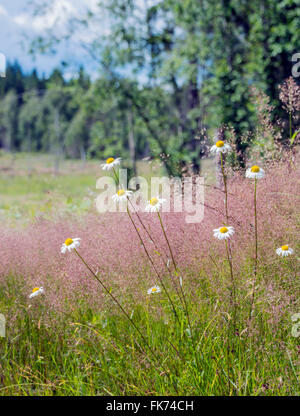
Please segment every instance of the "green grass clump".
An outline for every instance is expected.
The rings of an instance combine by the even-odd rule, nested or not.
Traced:
[[[239,247],[239,251],[235,254],[234,275],[229,273],[231,262],[230,246],[226,242],[227,258],[222,250],[214,254],[212,247],[207,255],[195,269],[181,272],[177,267],[165,229],[159,216],[173,263],[173,277],[183,276],[184,295],[174,291],[168,275],[154,276],[166,283],[166,290],[136,299],[136,293],[146,293],[142,272],[135,287],[137,292],[126,290],[120,294],[116,282],[110,281],[107,292],[99,285],[99,304],[89,303],[89,292],[83,291],[71,302],[68,296],[56,303],[54,287],[49,308],[47,294],[30,299],[24,291],[28,277],[20,266],[19,274],[8,272],[0,277],[0,312],[7,318],[6,337],[0,339],[0,395],[58,395],[62,396],[77,395],[195,395],[203,396],[222,395],[298,396],[300,392],[299,375],[299,337],[293,336],[291,316],[298,311],[299,287],[298,277],[299,259],[296,254],[290,258],[281,259],[266,255],[253,258],[252,246]],[[91,208],[85,196],[90,188],[95,188],[95,165],[80,166],[74,162],[67,161],[60,175],[44,171],[47,161],[38,159],[30,172],[25,173],[22,158],[16,167],[0,172],[0,196],[0,215],[6,210],[10,219],[13,212],[26,219],[69,213],[81,214]],[[88,269],[84,277],[100,280],[77,251],[73,249],[74,262],[82,260]],[[64,283],[57,267],[58,277],[47,271],[46,277],[53,287]],[[127,312],[123,315],[111,297],[113,293]],[[171,293],[178,319],[173,314],[172,303],[168,301],[167,292]],[[299,252],[299,243],[295,242],[295,253]],[[140,224],[136,229],[139,235]]]
[[[277,322],[272,323],[263,291],[259,296],[251,332],[241,331],[246,325],[249,304],[238,312],[239,333],[230,333],[228,338],[228,315],[224,312],[228,305],[212,302],[211,294],[202,290],[191,292],[186,288],[187,297],[196,343],[197,357],[193,351],[193,343],[188,331],[183,311],[181,315],[182,326],[175,323],[172,311],[166,300],[154,295],[145,303],[136,301],[130,294],[122,300],[135,323],[139,326],[155,354],[154,358],[129,322],[116,308],[111,306],[104,311],[90,309],[88,302],[82,302],[62,314],[54,309],[48,311],[43,305],[42,295],[30,302],[25,295],[20,297],[20,288],[16,282],[21,280],[10,277],[11,284],[1,291],[0,309],[8,318],[6,338],[0,338],[0,369],[0,395],[181,395],[299,395],[298,363],[299,343],[291,334],[292,324],[289,311]],[[240,288],[239,299],[246,293]]]

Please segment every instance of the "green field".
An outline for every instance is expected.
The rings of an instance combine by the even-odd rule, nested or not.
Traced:
[[[51,214],[59,215],[75,213],[82,214],[94,209],[94,199],[97,194],[96,181],[103,173],[100,168],[100,161],[90,161],[66,160],[60,161],[59,170],[55,170],[55,157],[48,155],[40,155],[21,153],[11,155],[0,153],[0,218],[14,220],[32,220],[37,217],[43,216],[48,218]],[[159,176],[164,174],[162,167],[157,163],[148,163],[140,160],[137,164],[138,173],[148,180],[153,176]],[[203,175],[207,176],[207,183],[214,183],[214,168],[212,160],[204,160],[202,164]]]
[[[87,257],[93,271],[99,266],[100,276],[108,287],[108,293],[100,286],[86,286],[88,281],[95,278],[87,268],[77,272],[82,261],[73,253],[59,254],[61,241],[55,241],[56,223],[73,225],[71,238],[78,236],[77,227],[96,212],[93,203],[96,179],[101,173],[98,161],[63,161],[58,172],[54,172],[54,160],[49,156],[41,156],[20,154],[13,158],[7,154],[0,157],[0,213],[5,237],[1,240],[0,287],[0,312],[7,316],[6,338],[0,338],[0,395],[77,395],[205,395],[298,396],[300,392],[299,375],[299,338],[291,334],[295,325],[291,318],[299,309],[299,212],[297,202],[281,207],[287,214],[281,221],[283,235],[289,236],[296,255],[281,260],[275,253],[278,242],[268,242],[268,232],[260,228],[259,257],[256,279],[256,292],[253,315],[249,322],[253,282],[253,240],[234,252],[235,294],[238,306],[236,318],[232,307],[230,271],[222,244],[211,247],[213,236],[208,240],[194,260],[190,269],[182,262],[185,301],[173,287],[166,269],[160,273],[174,302],[177,318],[164,292],[146,296],[153,272],[132,227],[127,243],[136,240],[137,245],[131,261],[133,269],[141,254],[144,259],[133,273],[125,264],[122,273],[117,276],[114,267],[123,263],[127,248],[124,244],[117,250],[107,242],[101,246],[101,233],[94,235],[93,225],[87,232],[83,246],[92,245],[95,238],[100,239],[100,252]],[[140,161],[138,170],[148,178],[160,171],[160,167]],[[41,281],[47,286],[46,293],[30,300],[28,296],[34,286]],[[115,263],[111,264],[111,271],[101,273],[106,255],[111,249],[115,254]],[[214,165],[212,159],[203,163],[203,174],[213,183]],[[150,244],[149,253],[155,261],[166,254],[171,259],[167,245],[159,252]],[[72,273],[79,273],[80,286],[74,287],[68,281],[67,267],[71,267]],[[128,313],[127,318],[110,297],[110,293],[115,296]],[[35,231],[34,224],[42,226],[49,239]],[[291,186],[294,193],[298,184],[296,173],[291,172],[295,175]],[[35,232],[31,240],[21,240],[27,232]],[[191,243],[195,246],[203,237],[200,232]],[[242,205],[247,194],[242,193],[239,197]],[[164,242],[162,229],[160,235],[159,245]],[[91,299],[98,296],[101,302],[93,303]],[[118,242],[117,235],[111,235],[112,241]],[[259,218],[259,223],[266,228],[266,223]],[[103,231],[111,232],[109,223]],[[36,270],[29,266],[37,263]],[[269,217],[268,207],[264,215]]]

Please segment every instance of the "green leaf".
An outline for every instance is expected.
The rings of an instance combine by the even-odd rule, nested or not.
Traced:
[[[300,131],[300,130],[296,131],[295,131],[290,140],[290,143],[292,146],[297,135]]]

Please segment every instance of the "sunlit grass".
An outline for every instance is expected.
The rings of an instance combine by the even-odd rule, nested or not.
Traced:
[[[18,234],[12,239],[9,233],[11,251],[25,257],[12,272],[10,253],[3,252],[2,262],[7,265],[1,277],[0,312],[7,317],[6,338],[0,338],[0,395],[265,395],[298,396],[300,392],[299,373],[299,338],[293,336],[291,316],[299,310],[299,240],[295,239],[294,227],[299,221],[298,210],[290,203],[289,223],[283,216],[284,233],[280,223],[277,229],[281,240],[290,234],[296,255],[282,259],[276,253],[278,240],[270,253],[264,252],[264,238],[258,241],[259,256],[253,254],[254,235],[250,226],[249,244],[238,246],[234,239],[242,234],[239,222],[233,238],[234,300],[230,295],[230,278],[231,252],[226,252],[218,240],[213,247],[213,227],[208,226],[210,237],[204,235],[205,229],[192,237],[192,245],[197,244],[196,238],[205,240],[205,252],[196,256],[189,269],[185,262],[191,261],[187,254],[179,269],[173,245],[183,224],[154,213],[156,221],[152,222],[152,232],[156,226],[160,231],[147,249],[143,239],[150,240],[148,228],[140,222],[135,214],[128,216],[136,227],[126,228],[129,240],[137,239],[138,245],[134,247],[132,264],[143,254],[143,263],[139,263],[138,276],[127,274],[125,258],[130,246],[123,247],[121,240],[122,225],[119,217],[115,225],[111,216],[108,228],[99,228],[97,221],[89,222],[82,247],[58,257],[59,245],[55,236],[64,225],[65,214],[73,213],[85,223],[88,217],[83,215],[92,209],[93,194],[87,196],[95,186],[96,175],[94,162],[83,165],[79,162],[66,161],[59,175],[43,171],[47,158],[37,159],[30,173],[26,172],[23,155],[13,169],[2,169],[0,175],[1,209],[9,212],[7,218],[11,219],[14,208],[18,209],[19,219],[28,221],[30,239],[21,240],[21,251],[17,244]],[[151,259],[158,260],[156,243],[160,246],[163,240],[166,251],[158,254],[168,257],[175,279],[183,276],[184,302],[180,302],[182,293],[175,291],[166,269],[159,269],[159,276],[153,272]],[[108,272],[103,272],[106,252],[110,256],[110,249],[121,264],[124,274],[118,283],[126,287],[121,290],[114,278],[114,262],[110,262]],[[161,292],[147,295],[150,271],[153,283],[163,283]],[[101,229],[111,238],[89,257],[89,252],[103,236]],[[32,288],[45,285],[45,293],[29,300]],[[105,282],[105,286],[86,286],[86,282],[95,278]],[[36,222],[42,228],[30,229],[30,221],[48,217],[48,221]],[[67,291],[55,302],[61,290],[67,284],[70,291],[74,290],[72,300]],[[149,164],[140,166],[149,177],[155,173]],[[258,225],[267,229],[267,222],[258,216]],[[73,289],[72,272],[79,281],[80,285]],[[53,220],[60,216],[63,222],[55,229]],[[64,237],[83,237],[74,226],[74,234]],[[148,257],[136,249],[139,245],[144,247]],[[118,252],[110,243],[115,240],[120,246]],[[91,294],[100,301],[95,303],[88,301]],[[69,275],[64,264],[74,267]],[[128,290],[125,283],[136,278]],[[225,217],[230,216],[225,202]],[[248,230],[250,225],[246,222],[243,230]],[[37,282],[29,291],[29,283]],[[255,280],[252,274],[255,259]],[[86,268],[78,268],[81,261]],[[240,201],[244,204],[245,192]],[[81,248],[86,251],[81,258]],[[253,281],[256,286],[254,298]],[[39,240],[41,232],[45,238]],[[15,254],[16,265],[19,259]]]
[[[136,334],[128,321],[113,308],[108,312],[98,312],[89,308],[88,304],[79,304],[76,312],[64,318],[57,325],[57,315],[52,311],[47,318],[56,321],[55,328],[43,322],[47,312],[40,309],[41,320],[28,307],[25,296],[20,298],[19,288],[13,285],[6,291],[1,291],[0,308],[3,312],[15,310],[17,304],[23,311],[8,330],[6,339],[0,339],[1,351],[1,376],[0,395],[168,395],[172,394],[193,395],[222,395],[227,394],[226,358],[227,354],[226,346],[227,326],[226,316],[222,313],[223,307],[208,301],[208,293],[200,289],[194,296],[187,295],[191,314],[194,318],[193,322],[201,371],[197,370],[191,346],[184,335],[184,329],[179,327],[174,331],[173,316],[167,303],[153,295],[146,305],[137,305],[133,297],[127,300],[126,307],[132,314],[135,321],[142,329],[152,347],[163,360],[165,365],[169,368],[178,393],[166,375],[160,374],[143,353],[134,341]],[[297,340],[291,336],[291,325],[289,315],[275,331],[266,323],[269,317],[262,305],[255,321],[257,332],[254,342],[245,336],[230,339],[234,349],[231,371],[231,395],[299,395],[300,391],[297,371]],[[240,311],[239,320],[247,319],[248,310]],[[172,340],[172,347],[166,340]]]
[[[91,211],[95,211],[96,180],[101,174],[99,161],[60,160],[58,173],[55,169],[55,156],[20,153],[13,155],[0,153],[0,219],[23,221],[31,220],[37,217],[49,217],[53,215],[68,213],[82,214]],[[153,174],[160,175],[163,171],[161,166],[155,162],[138,161],[138,172],[148,180]]]

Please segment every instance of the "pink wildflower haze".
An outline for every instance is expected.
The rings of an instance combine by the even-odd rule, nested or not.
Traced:
[[[5,287],[13,276],[18,279],[20,293],[31,293],[33,287],[43,287],[46,295],[41,297],[48,309],[63,310],[83,302],[98,308],[107,308],[107,298],[95,280],[90,278],[88,271],[73,251],[64,255],[60,251],[62,244],[68,236],[78,235],[81,239],[78,250],[94,271],[99,273],[106,284],[122,297],[127,292],[142,302],[147,296],[147,290],[153,286],[153,271],[132,225],[126,213],[108,213],[106,214],[92,214],[76,220],[65,219],[54,221],[39,220],[25,228],[11,228],[2,225],[1,229],[0,250],[1,254],[0,271],[1,286]],[[213,237],[212,230],[224,222],[224,194],[221,189],[207,188],[205,196],[205,206],[204,219],[201,223],[187,224],[185,220],[185,213],[161,213],[162,220],[176,260],[184,278],[185,287],[189,289],[195,295],[205,278],[221,298],[226,296],[217,271],[224,266],[226,247]],[[288,175],[286,163],[267,166],[268,173],[260,183],[257,192],[257,204],[259,247],[259,257],[267,264],[277,261],[282,268],[285,262],[279,262],[275,250],[282,245],[282,241],[288,241],[296,254],[299,243],[300,177],[299,163]],[[235,229],[234,238],[230,238],[236,273],[243,267],[243,262],[253,254],[254,225],[253,220],[253,192],[248,180],[240,173],[235,173],[228,181],[228,207],[230,226]],[[163,236],[157,215],[139,214],[150,233],[153,241],[139,224],[135,213],[131,214],[138,226],[146,246],[157,267],[167,279],[168,274],[165,265],[169,257],[168,246]],[[247,285],[247,276],[241,272],[241,281]],[[153,240],[157,243],[158,249],[154,247]]]

